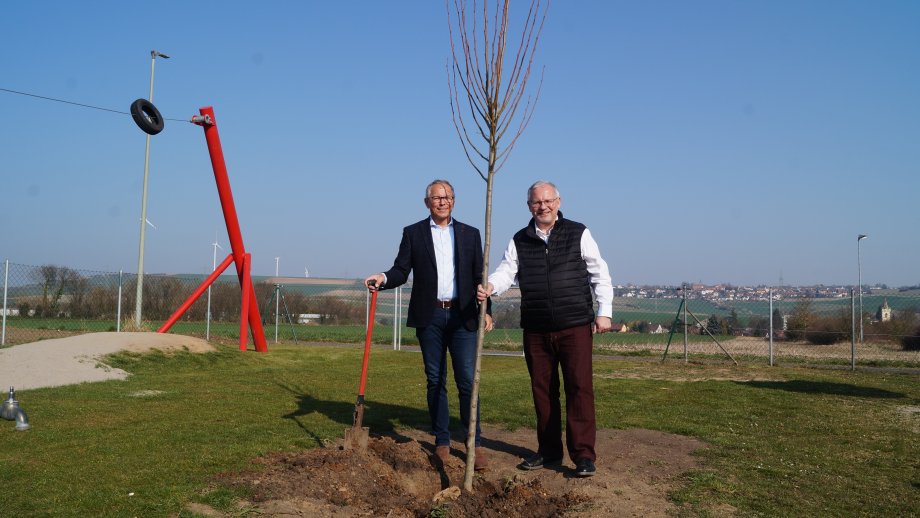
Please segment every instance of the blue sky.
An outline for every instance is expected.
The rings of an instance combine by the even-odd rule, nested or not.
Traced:
[[[589,225],[617,283],[676,283],[791,284],[856,284],[858,233],[869,234],[861,249],[863,283],[920,284],[920,30],[920,3],[913,1],[566,1],[552,4],[536,58],[546,74],[533,120],[495,182],[492,265],[513,233],[527,223],[526,189],[535,179],[552,179],[562,191],[564,215]],[[186,120],[204,106],[214,106],[246,248],[253,254],[253,274],[273,275],[278,256],[282,275],[361,277],[390,267],[404,226],[424,217],[423,188],[432,178],[448,178],[457,189],[456,219],[484,228],[485,184],[466,162],[451,122],[445,68],[449,51],[445,5],[439,1],[370,2],[34,2],[5,4],[0,22],[0,88],[127,112],[130,103],[149,94],[151,48],[172,56],[156,62],[154,103],[166,118]],[[145,137],[129,116],[0,92],[0,258],[19,264],[55,264],[102,271],[136,271]],[[202,129],[170,119],[151,145],[148,217],[157,227],[146,232],[145,270],[156,274],[209,271],[214,238],[229,249]]]

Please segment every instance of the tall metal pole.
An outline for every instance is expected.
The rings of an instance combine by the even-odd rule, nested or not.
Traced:
[[[861,280],[861,263],[860,244],[862,240],[869,236],[859,233],[857,241],[858,274],[859,312],[859,342],[862,343],[864,339],[863,320],[862,285]]]
[[[146,213],[147,209],[148,176],[149,168],[149,153],[150,149],[151,135],[147,134],[146,138],[145,155],[140,222],[139,254],[137,272],[137,280],[135,322],[136,329],[140,331],[142,319],[143,283],[144,269],[145,232],[147,221]],[[151,50],[151,65],[149,101],[153,103],[154,85],[154,77],[155,61],[158,56],[167,59],[170,57],[155,50]]]

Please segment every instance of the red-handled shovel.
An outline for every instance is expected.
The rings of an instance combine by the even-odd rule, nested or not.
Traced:
[[[365,400],[364,396],[373,328],[374,324],[376,304],[378,293],[374,281],[369,281],[368,286],[371,290],[371,298],[366,335],[359,390],[353,415],[353,426],[345,431],[344,449],[356,449],[364,452],[368,446],[369,432],[368,427],[363,427],[364,404]]]

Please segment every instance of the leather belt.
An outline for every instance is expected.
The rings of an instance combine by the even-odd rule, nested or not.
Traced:
[[[435,304],[436,309],[437,308],[444,309],[451,309],[453,305],[454,301],[452,300],[437,300]]]

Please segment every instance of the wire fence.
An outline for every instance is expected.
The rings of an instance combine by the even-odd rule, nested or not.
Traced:
[[[617,286],[614,307],[614,332],[594,336],[596,354],[655,358],[667,361],[699,361],[737,363],[817,363],[904,366],[920,367],[920,289],[854,289],[850,287],[750,287],[686,285],[673,287],[651,286]],[[92,332],[155,331],[205,279],[206,275],[145,274],[141,309],[136,311],[136,274],[79,270],[57,265],[32,266],[5,262],[3,268],[2,332],[0,345],[5,346]],[[253,284],[268,342],[319,342],[364,343],[369,296],[360,279],[253,277]],[[201,337],[222,343],[238,343],[241,302],[239,282],[234,274],[219,277],[174,324],[169,332]],[[399,289],[379,292],[375,315],[374,342],[399,348],[418,344],[414,331],[404,326],[411,289],[411,282]],[[492,301],[496,329],[486,335],[486,349],[520,354],[523,335],[519,327],[520,293],[515,287]]]

